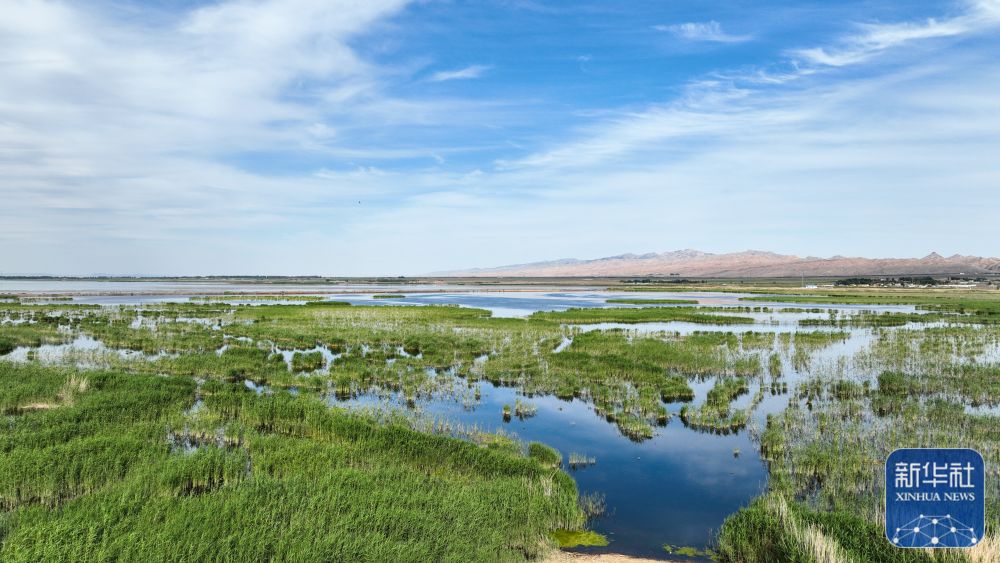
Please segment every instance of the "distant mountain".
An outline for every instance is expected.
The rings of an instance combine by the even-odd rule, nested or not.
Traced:
[[[882,276],[965,274],[1000,274],[1000,258],[956,255],[945,257],[933,252],[922,258],[891,258],[875,259],[856,257],[835,256],[830,258],[803,257],[751,250],[736,253],[716,254],[689,249],[659,253],[627,254],[590,260],[568,259],[486,268],[436,273],[447,276],[574,277],[669,276],[708,277]]]

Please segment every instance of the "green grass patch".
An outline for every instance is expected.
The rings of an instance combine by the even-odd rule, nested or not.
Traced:
[[[86,372],[0,362],[0,406],[10,417],[0,430],[0,504],[3,508],[1,560],[34,561],[61,558],[80,560],[127,560],[166,557],[190,560],[261,560],[273,558],[304,560],[482,560],[513,561],[540,557],[549,549],[551,529],[579,529],[584,520],[570,476],[513,448],[488,446],[420,432],[392,421],[380,421],[328,407],[316,398],[279,393],[259,396],[237,383],[208,382],[203,386],[204,406],[194,415],[183,414],[195,401],[196,385],[192,379],[106,372]],[[44,408],[23,408],[30,403],[45,404]]]
[[[610,544],[606,537],[596,532],[588,530],[568,530],[560,529],[552,531],[551,535],[560,548],[591,547],[604,547]]]

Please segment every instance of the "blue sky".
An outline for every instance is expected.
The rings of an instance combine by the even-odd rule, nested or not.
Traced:
[[[1000,184],[1000,0],[961,0],[933,2],[688,0],[615,2],[371,0],[90,1],[7,0],[0,29],[0,273],[277,274],[404,274],[560,258],[693,248],[716,252],[761,249],[800,255],[920,256],[929,252],[998,255]]]

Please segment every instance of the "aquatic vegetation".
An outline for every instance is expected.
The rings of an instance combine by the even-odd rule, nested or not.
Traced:
[[[717,342],[687,341],[668,342],[653,338],[632,338],[620,332],[601,332],[582,333],[576,336],[572,345],[561,352],[509,358],[502,354],[485,364],[484,377],[497,382],[513,381],[522,383],[530,392],[550,392],[562,397],[580,397],[592,400],[598,414],[617,424],[624,434],[641,440],[652,436],[652,427],[666,417],[663,401],[690,400],[694,395],[687,382],[688,374],[707,372],[714,369],[725,369],[727,357],[721,350]]]
[[[514,411],[514,415],[521,419],[529,418],[533,416],[537,413],[537,406],[530,402],[522,400],[519,398],[515,400]]]
[[[528,445],[528,453],[529,457],[537,461],[547,467],[557,467],[562,463],[562,455],[556,450],[543,444],[537,442],[533,442]]]
[[[780,354],[776,353],[772,353],[769,357],[768,364],[768,370],[771,376],[775,378],[780,377],[782,373],[782,363]]]
[[[726,561],[829,559],[867,561],[946,561],[993,560],[998,554],[996,545],[983,544],[968,552],[943,554],[933,557],[920,551],[896,550],[885,539],[880,521],[883,501],[882,465],[889,452],[900,447],[974,447],[985,455],[988,467],[995,467],[1000,459],[1000,417],[968,410],[976,405],[1000,405],[997,360],[983,362],[996,347],[998,331],[990,324],[974,327],[956,325],[916,330],[877,328],[870,347],[855,354],[849,365],[842,362],[817,372],[797,386],[796,397],[784,411],[770,415],[759,438],[762,456],[768,462],[771,492],[729,518],[721,529],[718,541],[720,553]],[[996,529],[1000,488],[993,478],[987,481],[987,528]]]
[[[752,350],[772,346],[773,335],[761,333],[730,334],[706,333],[680,338],[640,337],[620,332],[594,331],[567,338],[565,329],[549,321],[491,318],[487,311],[447,306],[397,307],[354,306],[327,300],[296,305],[234,305],[226,303],[168,303],[118,309],[76,310],[68,332],[57,323],[39,323],[0,327],[0,334],[10,333],[18,345],[36,346],[44,342],[64,342],[81,332],[109,348],[142,352],[147,358],[118,354],[88,355],[87,363],[133,372],[194,376],[231,381],[249,380],[275,388],[331,389],[336,397],[344,398],[386,390],[403,392],[411,404],[434,393],[446,380],[428,375],[441,372],[523,388],[526,393],[552,393],[564,398],[577,397],[594,402],[600,415],[616,423],[623,433],[640,440],[652,437],[654,426],[666,423],[670,416],[662,403],[689,400],[694,396],[686,380],[693,375],[714,373],[754,374],[760,370],[760,360]],[[534,411],[527,400],[511,406],[509,416],[530,417]],[[317,346],[340,356],[332,363],[313,352]],[[314,374],[307,380],[296,376],[296,372]],[[289,354],[290,369],[278,351]]]
[[[744,297],[742,301],[766,301],[770,302],[881,305],[912,305],[919,310],[956,314],[948,320],[955,322],[991,323],[1000,321],[1000,294],[989,291],[958,291],[946,290],[912,290],[870,291],[858,290],[807,292],[800,291],[787,295],[776,295]]]
[[[552,531],[551,535],[561,548],[587,547],[603,547],[608,545],[608,539],[601,534],[588,530],[560,530]]]
[[[40,560],[71,549],[75,559],[132,559],[168,552],[187,559],[261,559],[278,552],[293,558],[343,560],[520,560],[549,550],[551,529],[579,530],[584,518],[573,482],[566,474],[508,447],[486,447],[452,438],[418,432],[402,425],[330,408],[317,399],[285,393],[258,395],[238,385],[216,381],[203,384],[204,406],[194,414],[184,415],[195,399],[196,383],[193,379],[88,371],[86,382],[73,370],[0,362],[0,410],[16,414],[0,431],[0,503],[4,511],[4,536],[0,554],[5,561]],[[54,405],[46,408],[24,409],[34,402]],[[74,399],[59,396],[70,388]]]
[[[688,546],[676,546],[668,544],[663,544],[663,550],[667,553],[673,555],[689,557],[695,557],[712,559],[716,559],[716,553],[711,550],[704,550]]]
[[[580,469],[596,464],[597,461],[595,457],[573,452],[571,452],[568,457],[568,464],[571,469]]]
[[[705,401],[700,407],[692,407],[685,405],[680,412],[680,417],[685,424],[693,428],[721,432],[732,432],[745,426],[749,418],[750,409],[730,409],[730,404],[739,396],[748,393],[749,389],[747,380],[742,377],[728,378],[719,377],[714,387],[709,390]],[[761,388],[752,402],[751,407],[763,399],[763,392]]]
[[[291,369],[296,372],[312,372],[320,369],[324,367],[325,359],[320,351],[305,352],[295,351],[292,357],[291,364]]]
[[[578,503],[583,513],[588,520],[599,517],[605,513],[607,509],[607,504],[606,497],[600,493],[588,493],[580,495]]]
[[[767,463],[768,493],[730,518],[718,535],[718,558],[729,561],[808,560],[831,556],[854,560],[923,560],[924,554],[885,552],[880,527],[880,462],[895,446],[974,446],[985,454],[989,468],[1000,467],[1000,324],[993,321],[1000,311],[987,296],[909,295],[885,296],[913,302],[918,311],[743,306],[580,309],[515,318],[494,318],[485,310],[445,306],[356,306],[331,301],[237,304],[214,300],[101,308],[68,303],[0,302],[0,413],[8,418],[0,433],[1,559],[43,559],[71,544],[78,559],[129,558],[182,541],[183,558],[206,558],[203,540],[222,546],[235,558],[256,559],[279,550],[292,556],[316,553],[331,559],[516,560],[543,556],[561,534],[567,545],[594,540],[583,523],[606,508],[599,494],[579,495],[566,470],[583,470],[597,460],[573,451],[564,459],[554,448],[448,424],[416,422],[425,405],[450,402],[470,410],[491,399],[490,419],[548,415],[551,396],[579,402],[635,442],[680,428],[667,426],[675,411],[686,427],[705,433],[747,433]],[[672,322],[701,322],[706,330],[686,333],[602,328],[594,323]],[[414,417],[341,411],[344,400],[392,402]],[[772,332],[764,320],[748,331],[738,326],[756,316],[808,313]],[[756,447],[722,448],[727,464],[756,461]],[[705,549],[670,547],[672,554],[711,557]],[[508,387],[509,399],[497,400],[485,382]],[[996,501],[990,500],[990,527],[998,526]],[[287,530],[264,526],[273,521],[294,522]],[[989,499],[998,499],[996,479],[989,479]],[[916,436],[902,431],[920,423]]]
[[[402,299],[406,297],[405,295],[401,294],[372,294],[373,299]]]

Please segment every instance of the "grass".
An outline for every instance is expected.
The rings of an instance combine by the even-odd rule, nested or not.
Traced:
[[[748,381],[743,377],[724,378],[720,377],[708,392],[705,402],[701,406],[692,408],[686,405],[681,409],[680,416],[685,425],[697,429],[725,433],[729,433],[745,427],[748,421],[750,409],[731,409],[730,404],[740,396],[749,392]],[[758,404],[763,397],[763,386],[755,396],[752,404]]]
[[[194,401],[196,386],[193,379],[89,372],[85,386],[75,371],[0,363],[0,408],[15,415],[0,431],[0,503],[3,507],[1,558],[5,561],[139,559],[161,555],[181,559],[259,560],[275,557],[305,560],[516,560],[537,556],[549,549],[551,529],[579,530],[583,520],[573,480],[546,461],[524,456],[516,446],[488,447],[332,409],[317,399],[280,393],[260,397],[239,385],[217,382],[203,385],[204,407],[195,415],[183,414]],[[165,427],[170,435],[197,435],[214,437],[185,441],[187,448],[179,449],[163,436]],[[41,401],[53,407],[26,411],[25,405]],[[72,401],[61,394],[74,388]]]
[[[886,561],[991,561],[1000,558],[996,543],[979,545],[974,550],[941,552],[935,557],[918,550],[897,550],[883,538],[883,462],[891,450],[903,447],[973,447],[986,454],[988,468],[1000,463],[1000,417],[966,412],[966,406],[1000,404],[997,363],[981,363],[981,353],[996,347],[1000,332],[989,323],[976,327],[954,326],[939,328],[878,330],[869,349],[856,354],[849,365],[838,364],[817,372],[801,384],[786,410],[769,417],[760,437],[761,452],[770,470],[769,494],[727,519],[718,538],[719,553],[727,561],[801,560]],[[987,529],[996,529],[1000,512],[994,468],[986,490]],[[905,430],[919,426],[919,434]]]
[[[538,442],[531,442],[528,447],[528,454],[530,458],[536,460],[545,467],[558,468],[563,460],[561,454],[556,450]]]
[[[714,551],[708,550],[704,550],[688,546],[676,546],[668,544],[664,544],[662,547],[666,553],[677,556],[707,558],[715,559],[716,555]]]
[[[310,302],[303,305],[271,305],[241,306],[224,303],[186,303],[103,310],[73,309],[72,330],[94,337],[112,349],[141,352],[156,360],[125,359],[115,353],[85,356],[88,364],[132,372],[197,377],[237,382],[247,379],[276,388],[312,389],[318,393],[330,387],[339,398],[385,391],[401,392],[410,402],[434,392],[439,383],[425,375],[426,370],[450,370],[461,377],[520,387],[527,393],[552,393],[564,398],[577,397],[593,402],[600,415],[617,424],[622,432],[638,441],[652,437],[655,427],[670,418],[663,403],[691,400],[687,378],[720,371],[735,374],[756,373],[761,365],[750,347],[767,346],[774,341],[759,335],[727,336],[708,334],[685,337],[640,337],[620,332],[598,331],[575,336],[572,344],[557,354],[551,353],[566,334],[560,323],[544,319],[493,319],[487,311],[447,306],[403,307],[351,306],[336,302]],[[58,329],[58,322],[3,326],[0,333],[22,346],[65,341],[73,334]],[[296,373],[313,373],[324,367],[319,353],[293,353],[291,370],[274,350],[299,350],[323,347],[342,355],[322,377],[298,378]],[[508,416],[530,417],[534,407],[523,401],[510,407]],[[659,314],[662,308],[603,310],[626,315]],[[41,319],[42,305],[18,313]],[[694,313],[689,310],[674,314],[690,319]],[[489,360],[479,366],[476,359],[487,355]]]
[[[515,399],[514,411],[514,415],[523,420],[523,419],[533,417],[537,412],[537,406],[530,402],[521,400],[520,398]]]
[[[589,547],[603,547],[608,545],[609,543],[606,537],[598,533],[587,530],[555,530],[551,534],[560,548]]]
[[[597,461],[595,457],[573,452],[568,455],[568,466],[572,469],[584,468],[591,465],[595,465]]]
[[[291,369],[296,372],[313,372],[324,368],[324,358],[321,352],[316,351],[310,352],[295,352],[292,357],[291,364]]]
[[[991,469],[1000,466],[1000,422],[988,409],[1000,406],[998,301],[984,292],[832,292],[842,299],[911,303],[923,311],[834,315],[803,323],[795,334],[748,332],[645,333],[633,330],[585,330],[571,325],[683,321],[732,326],[751,321],[714,308],[676,307],[578,309],[517,319],[492,318],[488,311],[445,306],[352,306],[337,302],[237,305],[214,301],[104,308],[65,303],[0,302],[0,349],[66,343],[83,334],[100,340],[108,351],[67,353],[64,361],[90,367],[86,370],[0,361],[0,499],[0,560],[133,559],[143,554],[177,553],[176,558],[387,560],[519,560],[542,557],[556,544],[579,545],[600,541],[583,524],[602,507],[597,498],[579,496],[559,453],[540,443],[522,445],[506,437],[471,433],[462,440],[410,420],[348,412],[327,406],[331,397],[400,395],[406,401],[451,396],[472,407],[479,402],[476,380],[517,388],[523,397],[546,394],[584,402],[636,442],[648,439],[671,417],[667,404],[681,402],[680,417],[689,427],[708,432],[750,431],[769,469],[768,493],[725,521],[713,549],[723,561],[924,561],[925,552],[887,551],[881,528],[881,463],[890,450],[906,446],[973,446],[983,452]],[[862,329],[871,339],[849,355],[829,362],[816,354]],[[759,425],[750,417],[767,392],[786,395],[787,405]],[[999,492],[996,469],[988,481],[988,526],[996,530]],[[506,407],[506,416],[530,417],[536,407],[520,397]],[[971,553],[981,561],[996,560],[997,546],[986,542]],[[692,404],[694,381],[713,381],[703,402]],[[568,469],[587,467],[594,458],[571,452],[565,461]],[[729,313],[779,313],[784,311],[751,306],[727,309]],[[342,355],[329,367],[316,346]],[[268,389],[259,395],[243,385],[247,379]],[[962,554],[945,554],[936,560],[965,560]],[[900,431],[919,422],[919,436]],[[293,352],[290,367],[278,352]],[[835,328],[809,332],[808,325]]]

